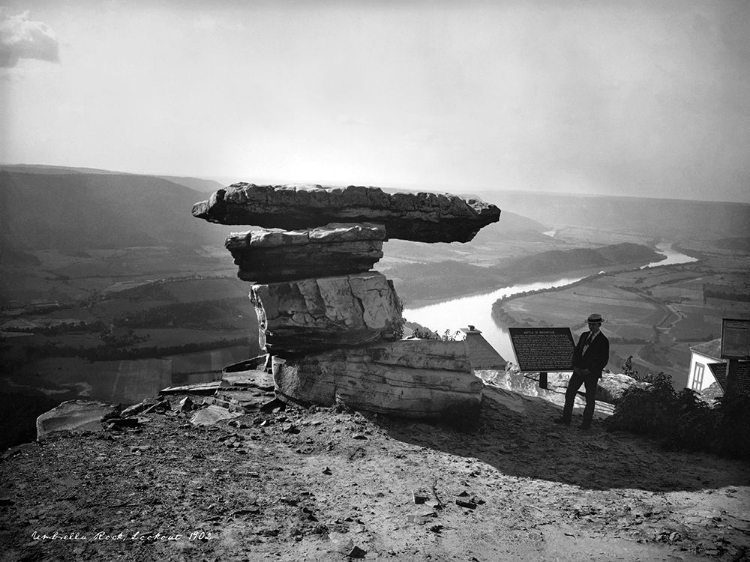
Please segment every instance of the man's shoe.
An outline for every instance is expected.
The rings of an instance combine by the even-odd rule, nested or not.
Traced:
[[[568,425],[568,427],[571,423],[571,421],[570,420],[566,420],[563,418],[558,418],[554,420],[554,423],[559,424]]]

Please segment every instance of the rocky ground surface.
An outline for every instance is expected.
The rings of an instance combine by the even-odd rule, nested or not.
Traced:
[[[262,561],[339,560],[477,561],[686,560],[750,561],[750,474],[748,464],[705,455],[665,452],[657,444],[628,434],[607,433],[599,419],[589,433],[552,423],[561,408],[543,399],[488,386],[478,422],[454,427],[390,419],[343,410],[270,406],[210,425],[195,425],[190,421],[196,412],[177,412],[179,396],[171,398],[171,408],[137,414],[132,427],[108,424],[100,431],[54,434],[44,441],[7,450],[0,464],[0,560],[155,560]]]

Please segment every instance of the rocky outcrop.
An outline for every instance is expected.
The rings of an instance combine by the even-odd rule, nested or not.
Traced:
[[[285,355],[335,348],[362,345],[383,339],[394,340],[401,324],[401,305],[391,283],[380,273],[370,272],[352,275],[253,285],[251,299],[256,308],[259,323],[260,347],[270,353]]]
[[[286,231],[279,229],[233,233],[226,240],[225,245],[232,255],[239,268],[238,276],[243,280],[258,283],[343,275],[368,271],[383,256],[382,247],[386,234],[384,226],[373,224],[331,224],[308,230]]]
[[[308,229],[332,223],[377,223],[385,225],[387,237],[424,242],[466,242],[471,240],[481,228],[499,220],[500,210],[495,206],[476,199],[467,199],[451,194],[417,193],[409,192],[389,194],[376,187],[351,186],[341,188],[306,185],[261,186],[245,183],[238,183],[213,193],[209,199],[195,204],[192,211],[194,216],[212,222],[230,225],[251,225],[289,230]]]
[[[596,396],[596,400],[598,400],[612,404],[619,404],[625,391],[632,387],[643,388],[650,386],[648,383],[637,381],[631,377],[624,374],[604,373],[598,383]]]
[[[390,343],[380,343],[352,349],[339,349],[297,358],[277,359],[273,369],[277,395],[284,399],[299,403],[329,406],[339,403],[355,409],[422,419],[455,417],[462,418],[476,414],[481,401],[482,381],[473,374],[463,341],[449,342],[429,340],[403,340]]]
[[[239,267],[239,278],[253,283],[250,296],[258,317],[260,345],[274,366],[274,388],[279,397],[308,404],[331,405],[339,401],[352,408],[419,418],[465,418],[478,412],[483,384],[473,374],[465,342],[397,341],[403,330],[402,306],[390,281],[370,268],[382,257],[383,240],[394,238],[425,242],[467,242],[483,227],[499,220],[500,210],[479,200],[429,193],[386,193],[378,188],[352,186],[341,188],[314,186],[259,186],[241,182],[215,192],[210,199],[193,205],[193,216],[217,223],[255,225],[263,229],[229,235],[225,244]],[[484,366],[487,357],[474,350]]]

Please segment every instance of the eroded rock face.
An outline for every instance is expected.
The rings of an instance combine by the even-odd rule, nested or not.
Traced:
[[[351,186],[343,188],[317,186],[261,186],[245,183],[238,183],[213,193],[209,199],[195,204],[192,211],[194,216],[212,222],[229,225],[240,224],[289,230],[313,228],[331,223],[379,223],[385,225],[387,237],[424,242],[469,242],[481,228],[499,220],[500,210],[495,206],[476,199],[467,199],[451,194],[417,193],[408,192],[389,194],[376,187]]]
[[[370,272],[352,275],[253,285],[250,297],[255,306],[259,325],[260,347],[270,353],[285,355],[332,348],[362,345],[380,340],[394,340],[401,323],[401,305],[391,283],[381,273]]]
[[[277,359],[274,365],[274,380],[278,397],[300,403],[327,406],[342,403],[351,408],[420,419],[463,418],[477,414],[481,403],[483,382],[473,375],[464,343],[427,340],[402,340],[395,342],[386,342],[350,349],[338,349],[297,358]]]
[[[331,224],[308,230],[285,231],[280,229],[263,230],[232,234],[226,239],[225,246],[229,250],[240,269],[238,275],[240,279],[257,283],[351,274],[369,271],[383,255],[382,247],[386,234],[384,225],[368,224]]]

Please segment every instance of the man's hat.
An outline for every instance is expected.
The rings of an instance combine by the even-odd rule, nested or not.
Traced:
[[[602,316],[599,314],[592,314],[587,318],[587,323],[602,323],[603,321]]]

